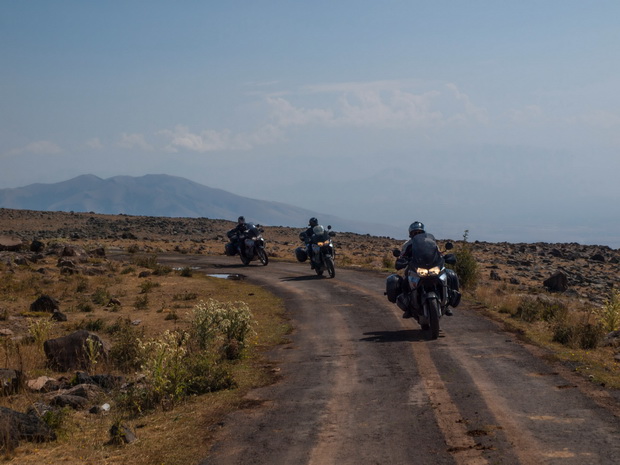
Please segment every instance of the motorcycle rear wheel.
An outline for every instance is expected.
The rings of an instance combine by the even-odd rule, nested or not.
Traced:
[[[327,256],[325,259],[325,264],[328,274],[330,278],[334,278],[335,276],[335,267],[333,258],[331,256]]]
[[[315,265],[315,271],[318,276],[322,276],[324,271],[323,268]]]
[[[251,261],[251,259],[247,257],[246,256],[243,252],[240,252],[240,257],[243,264],[247,266]]]
[[[431,299],[428,303],[429,320],[430,332],[430,338],[433,340],[438,338],[439,334],[439,303],[436,299]]]
[[[263,248],[258,248],[256,252],[259,259],[263,266],[266,266],[268,263],[268,256],[266,252]]]

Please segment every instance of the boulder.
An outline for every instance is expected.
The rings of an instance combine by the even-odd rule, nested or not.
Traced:
[[[51,399],[50,404],[55,407],[69,407],[75,410],[82,410],[87,408],[89,402],[87,398],[77,395],[61,394],[56,396]]]
[[[568,288],[568,279],[566,275],[562,271],[558,271],[548,278],[543,282],[544,287],[551,292],[565,292]]]
[[[16,251],[20,250],[22,246],[22,242],[19,238],[8,236],[0,236],[0,251]]]
[[[0,368],[0,396],[6,396],[18,393],[22,387],[24,383],[24,377],[21,371],[12,369]]]
[[[0,431],[3,431],[0,435],[0,450],[11,450],[18,446],[21,440],[25,440],[35,442],[41,442],[55,440],[57,435],[38,417],[34,415],[25,414],[5,407],[0,407]]]
[[[59,310],[59,302],[51,296],[47,295],[42,295],[30,305],[30,311],[35,312],[47,312],[52,313]]]
[[[30,251],[32,252],[39,253],[43,251],[45,247],[44,243],[36,239],[31,242],[30,247]]]
[[[60,322],[66,322],[67,320],[67,316],[63,313],[57,310],[54,310],[52,315],[51,318],[52,320]]]
[[[128,426],[124,424],[114,424],[110,429],[110,440],[107,444],[121,445],[126,444],[130,444],[136,441],[137,437],[134,431]]]
[[[27,382],[27,387],[33,391],[42,392],[49,392],[57,390],[60,388],[60,383],[56,380],[52,378],[45,376],[41,376],[35,379],[29,380]]]
[[[84,330],[80,330],[66,336],[48,340],[44,342],[44,351],[50,366],[59,371],[67,371],[79,369],[88,369],[90,362],[87,352],[87,340],[90,339],[98,343],[100,354],[103,358],[107,358],[107,344],[96,334]]]

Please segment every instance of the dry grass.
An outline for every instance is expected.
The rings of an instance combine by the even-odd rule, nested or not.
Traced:
[[[610,346],[602,346],[599,338],[606,332],[598,329],[601,321],[594,306],[568,298],[541,292],[534,294],[525,294],[517,287],[502,283],[487,282],[477,288],[474,294],[470,295],[469,300],[477,302],[478,307],[490,317],[502,323],[507,330],[515,333],[529,342],[548,350],[551,358],[566,364],[598,385],[620,390],[620,363],[614,358],[618,350]],[[519,310],[523,303],[537,296],[555,303],[548,308],[555,309],[563,305],[564,311],[552,312],[546,319],[542,317],[529,321],[523,318]],[[556,341],[557,325],[571,329],[571,337],[563,343]],[[595,347],[584,348],[584,340],[590,343],[593,337],[600,341]]]
[[[284,341],[289,328],[282,303],[267,291],[240,281],[234,281],[170,270],[162,274],[139,278],[140,272],[153,270],[134,263],[119,263],[93,258],[84,266],[97,266],[104,270],[103,274],[94,276],[76,275],[62,276],[56,266],[56,258],[49,257],[35,265],[11,266],[0,265],[0,293],[4,315],[1,327],[10,329],[18,336],[36,336],[31,340],[18,343],[7,337],[0,338],[0,358],[3,366],[20,369],[31,379],[44,375],[56,378],[73,374],[54,372],[47,368],[42,348],[42,340],[69,333],[78,328],[91,329],[113,344],[114,337],[110,330],[120,321],[133,321],[146,337],[154,337],[169,329],[188,328],[190,311],[200,300],[242,301],[248,304],[257,323],[256,334],[250,341],[249,356],[231,365],[237,387],[231,390],[187,398],[169,411],[158,410],[130,420],[115,408],[113,397],[100,399],[112,403],[111,413],[100,415],[69,411],[63,417],[57,442],[45,444],[22,443],[15,451],[3,458],[6,463],[25,464],[65,463],[70,464],[192,464],[207,455],[210,437],[224,414],[239,407],[249,389],[272,382],[274,373],[261,357],[263,350]],[[67,322],[49,324],[49,314],[36,314],[29,311],[30,304],[41,294],[51,295],[60,302],[60,310],[68,316]],[[126,446],[104,445],[109,439],[109,428],[122,418],[135,430],[140,441]],[[0,405],[22,412],[46,395],[26,391],[18,395],[0,398]],[[119,372],[109,364],[97,363],[90,374]],[[107,306],[110,298],[119,299],[121,306]],[[137,304],[146,297],[146,304]],[[35,270],[45,269],[44,273]]]

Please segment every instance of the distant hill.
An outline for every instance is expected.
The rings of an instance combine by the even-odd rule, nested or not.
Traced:
[[[120,214],[163,217],[198,217],[233,220],[243,214],[247,220],[270,226],[304,227],[310,217],[315,216],[326,226],[331,223],[335,230],[384,236],[403,237],[393,226],[358,222],[277,202],[252,199],[221,190],[202,185],[184,178],[161,174],[138,177],[120,176],[103,179],[93,175],[83,175],[63,182],[48,184],[34,184],[18,188],[0,189],[0,207],[26,210],[91,212],[116,215]]]

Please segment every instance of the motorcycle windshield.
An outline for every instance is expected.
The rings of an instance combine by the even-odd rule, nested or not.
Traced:
[[[429,269],[436,266],[443,267],[444,261],[440,253],[435,239],[432,234],[422,233],[413,237],[412,242],[412,255],[411,264],[412,268],[424,268]]]
[[[247,226],[247,235],[251,237],[257,237],[259,236],[259,232],[257,227],[252,223],[248,223]]]

